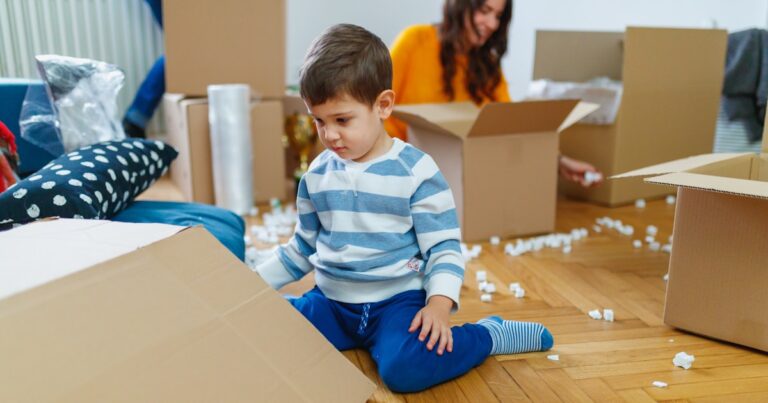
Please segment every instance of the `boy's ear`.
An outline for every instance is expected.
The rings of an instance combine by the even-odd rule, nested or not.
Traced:
[[[377,98],[375,108],[376,106],[380,119],[384,120],[388,118],[391,114],[395,104],[395,92],[390,89],[381,92]]]

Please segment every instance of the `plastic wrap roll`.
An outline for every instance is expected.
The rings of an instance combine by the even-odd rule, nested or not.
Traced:
[[[252,170],[251,124],[250,113],[250,86],[243,84],[229,84],[225,85],[208,85],[210,134],[211,142],[213,177],[216,206],[230,210],[242,216],[249,213],[254,204]]]

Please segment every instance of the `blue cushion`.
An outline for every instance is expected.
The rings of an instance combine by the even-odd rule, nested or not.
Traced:
[[[120,141],[110,141],[84,147],[56,159],[37,172],[0,194],[0,225],[22,224],[41,218],[57,216],[67,218],[110,218],[127,206],[133,198],[148,187],[167,170],[177,153],[173,148],[159,141],[129,139]]]
[[[114,217],[113,221],[141,223],[161,223],[184,226],[202,225],[236,256],[243,262],[245,255],[245,245],[244,241],[245,223],[241,217],[228,210],[204,204],[180,202],[152,201],[137,201]]]
[[[16,137],[20,162],[18,169],[21,177],[25,177],[38,170],[56,157],[56,156],[22,138],[19,125],[19,120],[22,107],[27,91],[29,87],[34,87],[41,91],[45,91],[42,81],[36,80],[18,79],[0,78],[0,119]]]

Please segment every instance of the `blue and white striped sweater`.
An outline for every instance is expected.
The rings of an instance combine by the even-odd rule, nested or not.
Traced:
[[[451,190],[432,158],[414,147],[395,138],[392,148],[384,155],[364,164],[341,160],[332,152],[327,150],[315,159],[300,183],[297,198],[298,221],[294,235],[288,243],[280,247],[275,257],[256,269],[274,289],[299,279],[315,268],[317,286],[331,299],[351,303],[379,302],[407,290],[426,289],[428,298],[434,295],[443,295],[452,299],[458,307],[460,289],[465,271],[460,249],[460,231]]]

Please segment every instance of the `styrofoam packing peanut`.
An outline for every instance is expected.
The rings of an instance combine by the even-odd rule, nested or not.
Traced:
[[[487,293],[485,293],[481,295],[481,301],[484,302],[492,302],[492,295]]]
[[[637,199],[635,202],[635,207],[641,209],[646,207],[646,201],[643,199]]]
[[[601,233],[602,231],[602,230],[599,226],[595,225],[594,227],[593,225],[593,231],[597,233]]]
[[[252,240],[250,236],[246,235],[244,237],[244,242],[245,246],[251,246],[252,244]]]
[[[673,359],[673,364],[678,367],[680,367],[687,370],[687,369],[691,368],[692,364],[695,360],[695,355],[690,355],[685,352],[678,352]]]
[[[478,290],[484,292],[485,292],[486,289],[488,284],[487,281],[482,281],[478,282]]]
[[[671,253],[672,249],[672,245],[670,244],[664,244],[661,249],[663,251],[667,253]]]
[[[525,294],[525,290],[523,288],[519,288],[515,290],[515,298],[521,299],[519,298],[524,298]]]
[[[665,281],[668,281],[669,277],[669,273],[667,273],[663,276],[663,280]]]
[[[674,205],[676,202],[676,197],[673,195],[670,195],[666,196],[666,203],[669,205]]]
[[[560,359],[558,354],[547,355],[547,359],[553,361],[559,361]]]
[[[603,316],[604,320],[610,322],[614,322],[614,313],[612,309],[603,309]]]
[[[480,270],[476,272],[476,279],[478,282],[487,281],[487,272],[483,270]]]
[[[494,283],[487,283],[486,287],[485,288],[485,292],[489,294],[492,294],[496,292],[496,287]]]
[[[490,244],[496,246],[500,244],[500,237],[498,236],[493,236],[491,237],[490,238]]]
[[[588,315],[593,319],[598,320],[602,319],[602,316],[599,310],[597,310],[599,309],[589,310]]]
[[[521,289],[520,283],[518,282],[512,282],[514,283],[510,283],[509,288],[510,291],[513,292],[517,290],[517,289]]]
[[[600,172],[596,172],[588,171],[584,173],[584,178],[583,183],[587,186],[600,181],[603,179],[603,175]]]
[[[642,241],[640,240],[634,240],[633,243],[633,247],[637,249],[638,249],[642,247]]]
[[[645,242],[649,244],[655,242],[655,237],[651,236],[652,235],[647,235],[645,238]]]
[[[657,227],[653,225],[649,225],[646,229],[646,233],[647,235],[656,236],[658,232],[658,228]]]
[[[652,384],[654,387],[661,388],[665,388],[669,385],[668,384],[662,381],[653,381]]]
[[[659,251],[661,247],[660,243],[658,242],[653,242],[649,244],[649,248],[653,251]]]
[[[569,245],[567,245],[563,247],[562,252],[565,254],[570,254],[572,250],[572,247]]]

